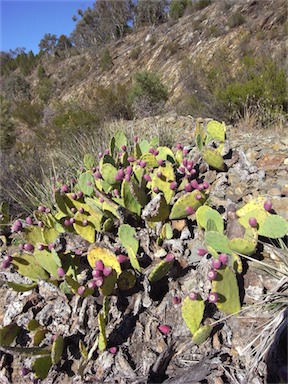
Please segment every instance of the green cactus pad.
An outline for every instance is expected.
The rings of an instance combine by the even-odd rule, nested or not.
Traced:
[[[43,268],[51,275],[57,278],[58,277],[57,270],[61,265],[61,261],[54,249],[55,256],[53,257],[52,253],[44,249],[44,250],[40,251],[37,249],[34,250],[34,255],[35,259],[39,264],[42,268]]]
[[[125,145],[126,146],[128,145],[128,141],[126,136],[124,132],[120,130],[117,130],[114,135],[115,143],[116,147],[121,150],[121,147]]]
[[[182,317],[184,320],[192,335],[194,335],[199,328],[202,320],[203,318],[205,305],[203,300],[199,297],[198,299],[194,300],[192,300],[188,297],[186,297],[183,302],[182,305]]]
[[[93,188],[95,184],[94,181],[94,179],[91,173],[87,171],[87,172],[81,174],[78,179],[78,186],[81,191],[87,196],[91,196],[93,194],[94,190]],[[90,184],[92,185],[87,185]]]
[[[95,262],[98,260],[102,260],[105,266],[109,266],[113,268],[116,272],[118,277],[122,272],[120,264],[117,259],[115,254],[107,248],[104,247],[99,245],[94,245],[89,249],[87,259],[91,267],[94,268],[95,266]]]
[[[51,356],[53,365],[54,364],[58,364],[60,361],[63,354],[64,346],[64,340],[62,336],[60,334],[54,341],[52,345]]]
[[[196,218],[198,226],[207,230],[207,222],[208,220],[212,220],[214,222],[218,232],[223,234],[224,228],[224,222],[220,214],[214,209],[206,205],[199,207],[196,213]]]
[[[136,182],[132,181],[130,181],[131,191],[137,202],[143,207],[147,204],[148,200],[148,197],[146,192],[141,188],[139,186]]]
[[[284,237],[288,232],[288,221],[282,217],[281,216],[268,214],[263,224],[259,224],[258,233],[259,235],[275,239]]]
[[[165,223],[163,226],[162,230],[161,231],[160,237],[164,240],[165,239],[169,240],[173,238],[173,229],[170,223]]]
[[[197,120],[196,123],[195,136],[195,140],[197,148],[198,148],[201,152],[203,148],[203,144],[205,139],[205,135],[206,135],[203,128],[203,124]]]
[[[185,218],[189,215],[186,213],[186,208],[190,206],[195,210],[196,212],[199,207],[203,205],[206,199],[206,198],[205,194],[197,190],[195,190],[190,193],[187,193],[183,195],[176,201],[171,210],[170,216],[168,217],[172,220]],[[199,200],[198,200],[194,197],[199,194],[203,197]]]
[[[19,292],[24,292],[29,291],[38,287],[38,284],[36,283],[29,284],[19,283],[11,282],[7,282],[8,287],[12,288],[14,291]]]
[[[219,310],[223,311],[227,314],[233,314],[239,312],[241,308],[240,300],[239,295],[239,291],[237,281],[235,274],[229,267],[228,265],[217,270],[217,279],[212,281],[212,291],[217,293],[219,297],[219,301],[216,304]]]
[[[107,345],[106,330],[106,321],[105,321],[103,313],[99,312],[98,315],[98,320],[99,332],[98,347],[101,352],[105,350]]]
[[[231,250],[228,243],[228,239],[225,235],[215,231],[206,231],[205,234],[205,240],[206,244],[210,246],[214,249],[219,252],[230,254]]]
[[[39,279],[46,280],[49,278],[49,274],[42,268],[36,260],[34,256],[27,254],[22,254],[22,255],[18,257],[13,255],[13,259],[12,263],[16,269],[18,273],[24,276],[29,278],[33,281],[38,281]]]
[[[79,350],[83,359],[86,360],[88,359],[88,351],[86,347],[85,346],[85,345],[81,339],[79,341]]]
[[[9,224],[9,204],[6,202],[1,202],[0,205],[0,228],[3,228]]]
[[[88,221],[88,225],[84,226],[82,225],[83,220],[89,220],[89,216],[85,214],[81,214],[80,212],[77,212],[74,217],[75,217],[75,222],[73,225],[74,228],[76,233],[78,234],[90,243],[94,243],[95,239],[95,233],[96,235],[95,227],[90,223],[92,222]]]
[[[146,153],[142,155],[140,159],[146,162],[146,167],[150,168],[150,167],[154,168],[158,167],[158,163],[156,158],[155,155],[154,155],[150,153]]]
[[[192,340],[195,344],[199,345],[203,343],[210,335],[212,330],[212,327],[209,325],[203,325],[205,326],[201,326],[194,334],[192,338]]]
[[[253,199],[246,204],[241,208],[236,211],[237,216],[240,217],[247,215],[250,212],[256,210],[264,210],[264,204],[267,199],[266,198],[262,196],[258,196],[257,198]]]
[[[239,274],[241,274],[243,271],[243,267],[242,263],[241,258],[238,254],[234,253],[232,253],[231,258],[231,265],[232,265],[235,272]]]
[[[139,242],[136,238],[136,233],[135,229],[128,224],[123,224],[119,227],[118,231],[118,235],[122,245],[124,246],[128,253],[132,267],[137,271],[140,272],[141,270],[137,257],[137,254],[139,246]]]
[[[150,143],[146,140],[145,139],[143,140],[139,143],[138,147],[140,150],[141,154],[149,153],[150,145]],[[139,158],[138,155],[137,158]],[[137,144],[136,145],[137,147]]]
[[[27,242],[32,244],[34,247],[38,244],[41,243],[39,244],[43,243],[44,239],[43,238],[43,233],[42,228],[34,226],[30,226],[27,228],[25,228],[25,238]]]
[[[42,236],[43,239],[42,242],[45,245],[47,245],[51,243],[54,243],[58,237],[59,233],[56,229],[52,228],[41,228]]]
[[[174,164],[175,162],[175,157],[173,152],[170,148],[166,147],[158,147],[157,149],[159,152],[157,156],[156,155],[157,160],[166,160],[171,163]]]
[[[94,156],[90,154],[85,154],[84,159],[84,166],[85,166],[87,170],[91,170],[94,165]]]
[[[104,180],[107,183],[111,186],[117,184],[117,183],[114,178],[117,173],[117,170],[112,164],[108,163],[104,163],[101,168],[101,173]]]
[[[226,127],[224,122],[222,123],[214,120],[207,123],[207,132],[212,138],[220,141],[223,142],[225,141],[226,131]]]
[[[1,328],[0,329],[0,345],[3,347],[10,346],[10,345],[18,335],[19,334],[21,329],[17,324],[13,323],[10,324]]]
[[[154,170],[151,187],[152,187],[152,190],[156,187],[160,190],[158,191],[163,193],[167,203],[169,204],[174,194],[174,191],[170,189],[170,182],[175,181],[175,177],[173,167],[171,163],[167,162],[165,166],[161,166]],[[158,178],[157,173],[161,172],[162,176]],[[152,194],[154,197],[156,194],[154,191]]]
[[[225,170],[225,164],[223,159],[221,155],[215,150],[208,148],[207,148],[202,151],[202,156],[205,162],[210,166],[218,170],[223,171]]]
[[[151,200],[143,210],[142,217],[145,217],[146,220],[151,223],[154,223],[165,220],[168,218],[170,211],[170,207],[167,203],[163,195],[164,194],[158,194]]]
[[[65,216],[71,216],[72,214],[71,209],[73,206],[73,205],[70,199],[65,195],[63,195],[59,192],[55,192],[54,196],[58,211],[59,210]]]
[[[122,196],[125,208],[139,216],[140,216],[141,212],[141,206],[136,199],[133,194],[132,190],[132,186],[131,182],[127,182],[125,179],[122,183],[121,190],[121,196]]]
[[[212,247],[208,245],[207,248],[207,249],[210,255],[211,253],[212,257],[217,258],[219,257],[217,256],[219,256],[217,251]]]
[[[120,275],[117,282],[118,288],[121,290],[127,290],[131,289],[135,286],[136,282],[136,278],[135,274],[131,271],[123,271]]]
[[[37,358],[32,365],[32,369],[38,379],[44,380],[47,376],[52,365],[52,360],[51,356],[46,356],[38,358]]]
[[[40,344],[44,339],[47,332],[45,329],[40,329],[35,332],[34,333],[32,338],[33,342],[33,345],[37,347],[40,345]]]
[[[229,239],[228,244],[229,246],[232,251],[232,252],[236,252],[240,254],[247,255],[247,256],[252,255],[256,250],[257,244],[258,243],[252,240],[248,240],[241,238],[234,238],[230,240]]]
[[[107,218],[104,222],[102,228],[102,232],[109,232],[111,229],[112,231],[112,229],[114,225],[113,219],[111,218]]]
[[[183,158],[184,158],[183,153],[183,151],[181,150],[177,150],[175,154],[175,159],[178,165],[182,164]]]
[[[149,282],[152,284],[163,278],[169,271],[171,268],[173,264],[173,261],[169,262],[165,260],[161,260],[152,270],[149,274],[148,277]]]

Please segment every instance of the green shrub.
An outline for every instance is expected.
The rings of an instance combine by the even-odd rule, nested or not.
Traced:
[[[13,147],[14,144],[16,140],[15,129],[14,123],[12,122],[11,117],[11,104],[1,96],[0,99],[1,119],[0,140],[0,147],[1,151],[6,150],[8,150]]]
[[[168,98],[168,91],[157,74],[146,71],[142,72],[139,72],[134,75],[134,80],[132,88],[129,96],[134,112],[138,117],[158,114]]]
[[[241,12],[240,11],[236,11],[236,12],[232,14],[228,21],[228,25],[230,28],[234,28],[239,26],[245,23],[245,18]]]
[[[11,75],[10,77],[6,78],[4,82],[2,87],[2,91],[6,98],[8,99],[15,100],[19,100],[25,98],[30,98],[30,85],[25,79],[25,78],[19,75]]]
[[[193,9],[196,10],[201,10],[205,8],[210,5],[211,5],[212,1],[213,0],[198,0],[193,3]]]
[[[50,99],[52,95],[53,91],[53,83],[51,79],[47,77],[39,81],[37,88],[37,94],[41,101],[42,101],[45,103],[47,103]]]
[[[141,52],[141,48],[140,47],[136,47],[131,51],[130,56],[130,58],[133,60],[139,59],[138,58]]]
[[[19,120],[30,128],[37,126],[40,122],[43,116],[43,106],[42,104],[34,103],[33,104],[28,100],[22,100],[18,102],[17,103],[13,111],[13,117]]]
[[[100,68],[103,72],[110,70],[113,66],[113,61],[109,51],[106,47],[101,57],[99,62]]]
[[[186,8],[188,4],[188,0],[172,0],[170,6],[170,17],[175,20],[181,18],[184,14]]]

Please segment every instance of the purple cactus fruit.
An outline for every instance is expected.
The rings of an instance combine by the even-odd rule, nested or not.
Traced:
[[[65,275],[65,270],[61,267],[60,266],[57,270],[57,273],[60,278],[63,278]]]
[[[185,168],[181,166],[178,168],[178,170],[179,172],[184,174],[185,172]]]
[[[74,255],[81,256],[83,252],[83,251],[79,249],[76,249],[74,253],[76,254]]]
[[[159,194],[159,189],[156,185],[153,189],[153,192],[157,194],[158,192]]]
[[[107,155],[111,152],[110,151],[107,147],[104,151],[104,154]]]
[[[147,182],[151,182],[152,180],[149,174],[145,174],[143,177]]]
[[[89,180],[87,180],[86,183],[86,185],[91,186],[92,186],[92,182]]]
[[[189,183],[184,186],[186,187],[184,187],[186,192],[191,192],[193,189],[190,183]]]
[[[189,206],[185,208],[185,213],[186,211],[187,215],[191,215],[195,213],[195,211],[192,206]]]
[[[170,262],[174,261],[175,257],[173,253],[169,252],[170,253],[167,253],[165,257],[165,261]]]
[[[88,224],[88,220],[84,219],[82,222],[82,226],[86,227]]]
[[[76,193],[72,193],[71,196],[72,199],[75,200],[77,199],[77,194]]]
[[[185,160],[184,158],[182,163],[184,167],[187,167],[188,163],[188,159],[185,158]]]
[[[65,219],[64,222],[65,227],[66,226],[70,226],[70,220],[69,219]]]
[[[65,184],[61,186],[61,192],[63,193],[67,193],[69,190],[68,186]]]
[[[138,159],[136,163],[136,164],[140,166],[140,161],[142,160]]]
[[[189,149],[188,148],[184,148],[183,151],[183,155],[185,156],[189,153]]]
[[[101,204],[104,203],[104,199],[102,198],[100,198],[99,201]]]
[[[101,276],[95,279],[95,283],[96,287],[101,288],[99,287],[103,286],[104,282],[104,280],[103,276]]]
[[[203,191],[205,189],[203,183],[201,183],[198,185],[198,189],[199,191]]]
[[[124,178],[127,182],[130,182],[131,178],[132,177],[128,174],[126,174]]]
[[[72,206],[71,211],[74,215],[77,211],[78,210],[74,207],[73,208]]]
[[[138,136],[134,136],[133,140],[135,144],[136,143],[138,142]]]
[[[0,266],[1,269],[5,269],[9,267],[11,263],[5,260],[3,260],[0,265]]]
[[[103,270],[103,275],[106,277],[112,274],[113,270],[114,269],[110,266],[105,266]]]
[[[8,254],[4,256],[4,261],[6,261],[10,263],[11,263],[13,259],[11,255]]]
[[[98,171],[100,170],[96,171],[93,175],[96,180],[98,180],[102,178],[102,175],[100,171]]]
[[[83,214],[85,211],[83,207],[80,207],[78,210],[79,213]]]
[[[205,249],[201,249],[201,248],[197,250],[197,254],[200,256],[204,256],[209,252]]]
[[[215,280],[216,280],[217,276],[217,271],[213,269],[212,269],[208,271],[207,276],[210,281]]]
[[[159,153],[159,150],[154,150],[154,154],[156,157]]]
[[[75,223],[75,219],[74,218],[70,218],[69,221],[71,225]]]
[[[100,153],[99,151],[98,156],[100,160],[103,156],[103,153],[101,152]]]
[[[188,172],[192,172],[191,171],[193,168],[193,166],[189,164],[188,163],[187,167],[186,167]]]
[[[45,211],[45,207],[43,206],[38,206],[38,211],[42,213],[46,212]]]
[[[122,181],[125,175],[124,171],[123,169],[119,169],[114,177],[115,181],[120,182],[118,181]]]
[[[33,220],[29,215],[28,218],[27,216],[25,220],[28,225],[32,225],[33,224]]]
[[[45,249],[45,246],[42,244],[38,244],[37,247],[38,250],[41,251]]]
[[[171,190],[175,190],[177,187],[177,183],[174,181],[170,183],[169,187]]]
[[[192,176],[196,175],[197,171],[193,168],[190,172],[191,177]]]
[[[49,243],[48,246],[48,250],[50,251],[55,248],[55,243]]]
[[[16,220],[12,226],[12,229],[11,227],[12,232],[16,232],[21,231],[22,227],[22,224],[20,220]]]
[[[26,243],[24,246],[24,250],[29,252],[33,252],[34,248],[34,246],[30,243]]]
[[[85,287],[83,286],[79,286],[77,290],[77,292],[79,295],[83,295],[85,291]]]
[[[45,207],[45,213],[48,214],[52,211],[51,210],[48,206],[46,209]]]
[[[179,305],[181,302],[181,298],[177,296],[174,296],[172,299],[172,303],[175,305]]]
[[[97,278],[103,276],[103,271],[101,271],[97,269],[93,269],[92,274],[93,278]]]
[[[269,212],[272,208],[272,202],[268,200],[266,200],[264,204],[264,209]]]
[[[157,162],[159,166],[163,166],[164,162],[164,160],[160,159],[158,160],[157,161]]]
[[[135,162],[135,158],[133,156],[129,156],[127,159],[129,163],[131,163]]]
[[[156,173],[157,177],[160,178],[162,177],[162,171],[161,173],[160,171]]]
[[[127,150],[127,146],[126,145],[122,145],[121,148],[124,152]]]
[[[218,258],[219,259],[213,258],[212,261],[212,268],[217,269],[221,268],[222,264],[221,260]]]
[[[95,268],[98,270],[103,271],[105,266],[104,265],[103,261],[101,259],[97,259],[99,260],[96,260],[95,264]]]
[[[117,347],[114,346],[109,348],[109,352],[112,354],[116,354],[117,352]]]
[[[227,254],[221,253],[218,258],[221,262],[223,266],[227,264],[228,262],[228,256]]]
[[[208,296],[208,298],[209,302],[214,303],[216,303],[217,302],[219,298],[217,293],[215,292],[210,292]]]
[[[20,243],[18,246],[18,248],[21,252],[24,248],[24,244]]]
[[[117,257],[117,261],[121,264],[126,262],[129,261],[129,257],[125,255],[121,254],[120,253]]]
[[[89,289],[93,289],[97,288],[97,284],[96,280],[92,280],[88,281],[87,285]]]
[[[171,331],[171,327],[169,325],[163,324],[161,325],[159,325],[158,328],[161,333],[165,335],[169,334]]]
[[[27,368],[26,367],[22,367],[19,371],[19,375],[22,377],[24,377],[28,375],[31,371]]]
[[[197,299],[198,295],[196,292],[190,292],[189,295],[190,300],[194,300],[193,301]]]
[[[183,150],[183,145],[179,143],[177,143],[176,146],[177,150]]]
[[[142,160],[141,159],[139,164],[141,168],[145,168],[147,163],[145,162],[147,161]]]
[[[200,200],[202,199],[202,195],[200,193],[195,195],[195,199],[199,201]]]
[[[193,180],[190,182],[191,186],[195,189],[198,189],[198,184],[197,180],[193,179],[195,180]]]
[[[131,175],[133,173],[133,169],[132,166],[127,166],[125,172],[126,174]]]
[[[83,196],[83,192],[82,191],[78,191],[77,194],[78,198],[82,198]]]
[[[44,227],[44,223],[41,221],[40,221],[37,223],[38,227],[43,228]]]
[[[154,155],[154,150],[155,152],[154,148],[150,147],[152,148],[149,148],[149,153]]]
[[[113,192],[115,197],[119,197],[120,195],[119,196],[119,191],[116,189],[114,189]]]
[[[250,217],[249,220],[249,225],[254,228],[258,227],[257,226],[257,219],[253,217]]]
[[[208,189],[210,186],[210,184],[206,181],[204,181],[203,184],[204,189]]]

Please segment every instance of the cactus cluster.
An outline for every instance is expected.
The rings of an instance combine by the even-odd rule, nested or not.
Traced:
[[[109,297],[120,291],[132,292],[134,287],[145,278],[151,286],[158,284],[175,267],[176,259],[169,245],[176,233],[172,224],[180,219],[194,224],[203,238],[203,248],[197,248],[197,259],[206,258],[209,267],[206,277],[210,284],[207,292],[190,292],[184,300],[174,300],[175,304],[181,304],[183,318],[192,334],[193,341],[198,344],[204,341],[211,333],[210,324],[203,324],[205,306],[215,304],[219,310],[227,314],[237,313],[241,308],[236,274],[241,272],[241,260],[238,254],[251,255],[255,252],[259,236],[274,238],[283,237],[288,231],[287,221],[273,212],[271,203],[263,197],[255,199],[236,211],[237,222],[243,229],[243,237],[229,237],[226,230],[227,224],[219,212],[208,204],[211,187],[201,172],[199,165],[203,162],[220,171],[225,169],[223,154],[226,131],[225,124],[210,120],[205,128],[198,121],[195,134],[195,142],[201,156],[193,158],[193,152],[179,144],[175,150],[159,146],[156,140],[139,142],[138,137],[130,144],[123,132],[117,131],[104,152],[99,154],[98,165],[92,155],[87,154],[76,178],[70,186],[64,184],[54,190],[54,205],[50,207],[39,206],[31,217],[16,220],[11,227],[13,239],[19,243],[19,252],[5,257],[0,268],[14,268],[21,275],[32,280],[29,284],[9,283],[10,287],[20,292],[35,289],[39,280],[48,280],[67,294],[74,294],[84,297],[95,294],[103,296],[103,308],[98,314],[99,339],[98,347],[101,352],[107,348],[105,328],[108,321]],[[32,367],[38,377],[45,377],[51,365],[60,361],[64,341],[59,336],[54,342],[49,355],[40,357]],[[77,235],[90,244],[87,254],[78,249],[66,247],[65,236]],[[150,238],[150,248],[157,249],[157,257],[152,251],[144,263],[142,259],[144,251],[141,245],[141,233],[144,229]],[[87,280],[83,282],[79,277],[87,260],[90,267]],[[1,205],[1,225],[6,225],[5,206]],[[168,325],[160,325],[159,330],[164,334],[169,334]],[[110,244],[99,242],[105,233],[111,240]],[[44,331],[40,329],[36,333],[40,339]],[[86,349],[82,346],[83,355]]]

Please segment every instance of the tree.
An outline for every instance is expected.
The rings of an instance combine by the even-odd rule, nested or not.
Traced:
[[[38,48],[46,54],[49,55],[53,53],[56,46],[58,40],[56,35],[48,33],[49,34],[45,34],[43,38],[41,40],[38,46],[40,47]]]
[[[136,17],[135,24],[136,28],[145,25],[155,26],[166,21],[167,20],[168,2],[167,0],[138,0],[136,7]]]
[[[55,48],[55,50],[57,53],[62,52],[64,52],[67,58],[69,51],[72,47],[72,44],[70,40],[66,35],[62,34],[59,38],[57,44]]]

